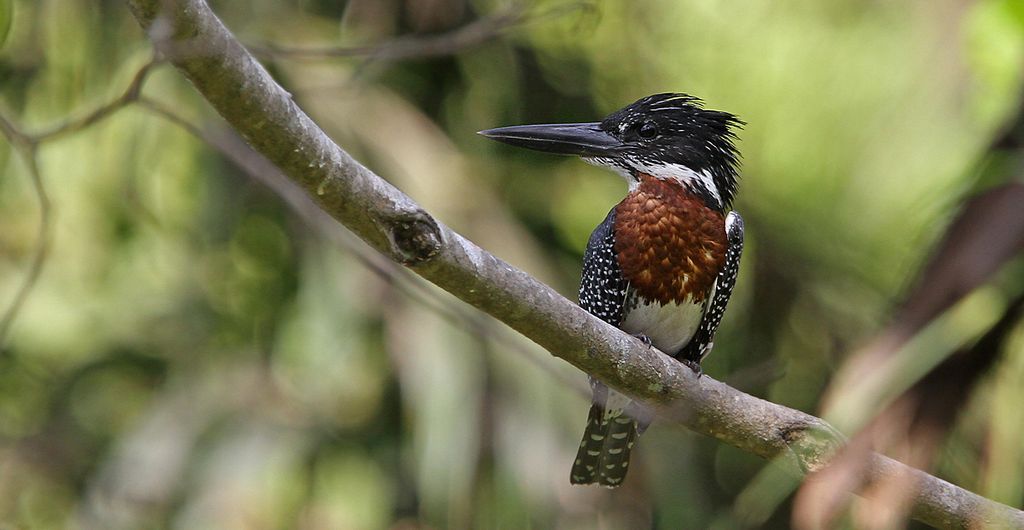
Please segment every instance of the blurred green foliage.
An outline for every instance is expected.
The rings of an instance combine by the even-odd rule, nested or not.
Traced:
[[[6,40],[10,30],[13,16],[13,5],[14,0],[4,0],[0,2],[0,48],[2,48]]]
[[[379,275],[366,265],[365,248],[338,244],[334,227],[307,223],[273,194],[187,132],[141,109],[130,106],[90,129],[40,147],[40,164],[54,207],[52,249],[41,278],[0,349],[0,522],[16,527],[149,528],[729,528],[735,498],[765,464],[754,457],[669,425],[656,424],[642,439],[627,486],[615,493],[568,486],[568,468],[588,405],[583,376],[493,322],[466,323],[466,308],[443,293]],[[595,119],[644,95],[662,91],[687,91],[742,117],[743,180],[737,207],[747,220],[748,242],[739,286],[705,371],[769,400],[811,412],[844,354],[880,329],[964,195],[1018,175],[984,170],[989,144],[1020,106],[1024,41],[1024,8],[1015,0],[873,2],[652,0],[581,4],[544,0],[525,5],[534,17],[502,37],[443,58],[400,61],[267,59],[268,69],[344,148],[471,239],[572,297],[587,235],[625,191],[617,177],[577,161],[523,152],[481,140],[474,131],[505,124]],[[30,132],[79,115],[119,94],[151,53],[149,44],[120,1],[0,1],[0,44],[13,12],[7,43],[0,51],[0,86],[4,112]],[[374,43],[399,34],[443,32],[507,8],[507,2],[452,0],[268,1],[212,2],[222,19],[246,43],[305,45]],[[1021,402],[1024,398],[1024,331],[1014,341],[948,441],[937,474],[1010,505],[1024,502]],[[26,275],[39,220],[29,174],[5,144],[0,149],[0,308],[5,307]],[[145,92],[205,128],[223,125],[177,73],[164,65],[148,80]],[[785,506],[765,526],[788,528]],[[425,292],[432,304],[407,295],[410,289]]]

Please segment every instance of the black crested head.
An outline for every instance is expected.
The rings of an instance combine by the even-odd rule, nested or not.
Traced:
[[[704,109],[701,99],[686,94],[676,93],[663,93],[645,97],[611,114],[600,123],[600,129],[619,139],[623,144],[607,157],[587,157],[590,162],[611,167],[629,173],[644,172],[658,177],[677,176],[699,192],[708,193],[719,200],[723,208],[730,205],[735,195],[738,175],[739,154],[735,146],[736,130],[745,124],[731,113]],[[697,175],[683,175],[688,169]]]
[[[637,185],[641,173],[667,180],[675,180],[705,199],[708,204],[723,210],[731,204],[736,192],[739,155],[734,143],[736,138],[735,129],[742,127],[743,122],[730,113],[704,109],[699,98],[679,93],[663,93],[645,97],[611,114],[601,122],[510,126],[481,131],[482,135],[509,144],[552,153],[577,155],[592,163],[612,168],[624,176],[631,187]]]

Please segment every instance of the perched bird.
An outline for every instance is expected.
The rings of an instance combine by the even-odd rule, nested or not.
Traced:
[[[700,99],[684,94],[667,93],[645,97],[608,116],[602,122],[511,126],[481,131],[481,135],[512,145],[552,153],[579,156],[590,163],[612,169],[626,179],[629,193],[591,234],[585,253],[578,303],[587,311],[679,360],[700,374],[700,361],[712,350],[713,340],[736,280],[743,246],[743,220],[737,212],[729,210],[737,189],[738,152],[735,146],[735,130],[744,124],[734,114],[704,109]],[[609,487],[620,486],[628,470],[631,448],[652,420],[650,410],[592,378],[593,401],[584,435],[569,478],[573,484],[598,484]]]

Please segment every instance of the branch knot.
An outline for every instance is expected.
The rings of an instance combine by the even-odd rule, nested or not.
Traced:
[[[411,266],[423,263],[428,261],[439,253],[443,244],[443,237],[436,221],[428,213],[418,209],[389,219],[387,223],[387,228],[396,258],[404,265]]]

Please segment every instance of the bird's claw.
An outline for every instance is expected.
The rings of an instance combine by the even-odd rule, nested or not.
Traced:
[[[652,348],[653,344],[650,337],[642,333],[632,334],[633,337],[638,339],[644,343],[648,348]]]
[[[703,371],[699,362],[689,359],[682,359],[681,362],[695,373],[698,379],[703,375]]]

